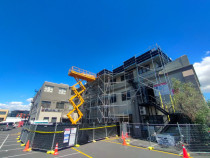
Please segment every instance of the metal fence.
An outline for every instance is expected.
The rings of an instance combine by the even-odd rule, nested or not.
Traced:
[[[78,126],[69,125],[63,124],[42,125],[38,124],[39,125],[33,124],[29,124],[31,125],[27,125],[23,126],[20,137],[20,139],[22,142],[22,143],[26,144],[28,141],[29,139],[30,147],[33,149],[43,150],[45,151],[54,149],[57,142],[59,145],[59,149],[65,148],[67,147],[74,146],[76,142],[76,139]]]
[[[46,124],[45,125],[37,124],[31,124],[29,125],[25,125],[22,129],[20,137],[20,139],[25,145],[29,139],[30,145],[30,147],[35,150],[42,150],[46,151],[50,150],[54,150],[57,142],[58,144],[58,149],[61,149],[69,147],[74,146],[77,144],[83,144],[94,141],[117,135],[117,125],[115,124],[94,124],[90,125],[88,124],[80,126],[79,125],[75,126],[76,125],[62,124],[54,124],[50,125]],[[74,131],[73,133],[71,132]]]
[[[89,125],[85,127],[84,126],[79,129],[78,138],[77,140],[78,144],[82,144],[98,140],[113,136],[116,136],[117,134],[117,125],[115,124],[94,124],[94,123],[91,125]]]
[[[130,144],[132,145],[146,147],[153,147],[158,150],[160,150],[181,154],[182,152],[182,145],[185,145],[189,152],[194,153],[210,153],[210,134],[205,126],[196,124],[166,124],[168,125],[160,124],[144,124],[138,123],[132,124],[126,123],[122,123],[120,126],[120,131],[124,133],[129,133],[127,134],[131,136],[131,139]]]

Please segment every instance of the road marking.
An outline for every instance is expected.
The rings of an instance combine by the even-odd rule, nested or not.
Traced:
[[[168,152],[157,150],[153,150],[155,149],[149,151],[161,152],[162,153],[169,154],[177,156],[181,157],[180,156],[179,154],[176,154]],[[127,146],[137,148],[149,150],[147,148],[135,146],[131,145],[127,145]],[[122,143],[111,142],[109,141],[105,141],[103,142],[115,143],[113,144],[118,144],[122,145]]]
[[[113,137],[106,139],[100,141],[112,140],[119,139],[119,137]]]
[[[68,156],[72,155],[79,154],[79,152],[75,153],[74,153],[61,156],[55,158],[59,158]]]
[[[1,149],[3,145],[6,141],[9,136],[9,133],[1,145],[0,148]]]
[[[82,154],[89,158],[93,158],[92,157],[84,153],[79,150],[76,149],[72,147],[73,150],[77,151]]]
[[[18,133],[12,134],[10,135],[20,135],[21,133],[19,131]]]
[[[115,143],[113,144],[118,144],[122,145],[122,143],[113,142],[109,141],[105,141],[103,142]]]
[[[34,154],[39,152],[30,152],[32,153],[23,154],[10,156],[4,157],[3,158],[16,157],[22,156],[25,155]]]
[[[13,149],[5,150],[0,150],[0,152],[7,152],[11,150],[24,149],[22,148],[17,148]]]

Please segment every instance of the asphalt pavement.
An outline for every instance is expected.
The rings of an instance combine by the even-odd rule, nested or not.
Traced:
[[[180,157],[179,155],[171,153],[169,153],[161,151],[154,151],[156,150],[151,151],[145,148],[130,145],[126,146],[124,146],[120,143],[115,140],[118,138],[112,138],[99,141],[95,143],[90,143],[76,147],[66,149],[59,151],[59,155],[55,156],[50,154],[46,154],[45,152],[37,151],[23,152],[24,146],[20,146],[21,144],[22,143],[18,143],[16,138],[20,135],[20,128],[16,128],[9,131],[0,131],[0,158],[46,158],[50,157],[61,158],[65,157],[78,158],[112,158],[167,158],[176,158]],[[197,156],[193,158],[202,158],[199,156]]]

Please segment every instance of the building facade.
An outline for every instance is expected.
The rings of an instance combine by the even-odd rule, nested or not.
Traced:
[[[175,110],[173,96],[172,78],[178,79],[182,82],[192,82],[196,88],[196,89],[200,91],[200,84],[195,71],[193,67],[190,63],[186,55],[180,57],[173,61],[161,50],[157,47],[146,52],[139,56],[135,56],[127,60],[120,66],[111,71],[106,69],[101,71],[97,74],[97,79],[93,82],[86,84],[87,90],[85,94],[84,93],[85,103],[83,107],[83,112],[88,123],[96,122],[97,123],[122,122],[139,123],[147,123],[160,124],[172,122],[175,114],[180,112]]]
[[[82,120],[80,122],[89,124],[96,123],[114,123],[119,122],[142,123],[159,124],[176,123],[176,115],[181,114],[174,106],[172,79],[174,78],[179,80],[182,82],[189,82],[193,83],[196,89],[200,92],[200,84],[193,66],[189,61],[186,55],[184,55],[172,61],[160,48],[154,48],[138,56],[135,56],[123,62],[122,65],[110,71],[105,69],[99,72],[95,81],[85,83],[86,90],[82,95],[85,102],[80,108],[83,114]],[[69,99],[73,94],[69,85],[50,83],[52,82],[45,82],[33,99],[33,100],[30,112],[30,120],[47,120],[50,122],[70,122],[66,115],[73,107],[69,103]],[[71,116],[76,118],[78,117],[75,111]],[[77,98],[75,98],[74,103],[79,103]]]
[[[9,110],[4,109],[0,109],[0,122],[5,121],[8,115],[9,111]]]
[[[11,117],[19,117],[24,118],[22,117],[27,118],[29,115],[29,111],[27,110],[13,110],[12,112],[11,110],[11,114],[10,112],[8,116]]]
[[[46,120],[49,122],[63,122],[68,121],[67,114],[72,108],[68,101],[71,95],[71,90],[69,86],[65,84],[58,84],[49,82],[45,82],[36,94],[33,99],[32,104],[30,111],[30,119],[31,121],[40,120]]]

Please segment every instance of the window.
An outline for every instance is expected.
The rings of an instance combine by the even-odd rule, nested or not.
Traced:
[[[51,104],[51,102],[49,101],[42,101],[41,106],[44,108],[50,108]]]
[[[130,73],[126,74],[126,78],[127,80],[132,79],[134,78],[133,73],[134,72],[128,72]]]
[[[113,94],[111,97],[110,103],[111,102],[112,103],[116,102],[116,94]]]
[[[53,88],[55,87],[51,86],[45,85],[44,90],[44,92],[51,92],[52,93],[53,92]]]
[[[127,100],[130,100],[131,98],[130,91],[127,91]]]
[[[102,105],[102,101],[99,99],[98,101],[98,105]]]
[[[62,94],[64,94],[65,96],[67,89],[65,88],[59,88],[59,92],[57,93]]]
[[[121,97],[122,95],[122,101],[130,100],[131,98],[130,91],[125,92],[127,91],[123,92],[122,91]]]
[[[49,121],[49,117],[44,117],[43,121],[44,120],[45,120]]]
[[[5,115],[7,113],[4,111],[0,111],[0,115]]]
[[[145,72],[150,71],[150,65],[145,65]]]
[[[139,74],[142,74],[143,72],[143,68],[139,68]]]
[[[139,74],[146,73],[144,72],[150,71],[150,65],[146,65],[141,67],[140,67],[138,71],[139,71]]]
[[[57,121],[57,117],[52,117],[51,122],[55,123]]]
[[[121,76],[121,81],[124,81],[124,75]]]
[[[64,103],[60,102],[57,102],[56,107],[58,109],[64,109]]]
[[[126,99],[126,92],[122,92],[122,96],[121,94],[122,98],[122,101],[125,101]]]
[[[71,90],[71,95],[75,95],[75,94],[73,90]]]

